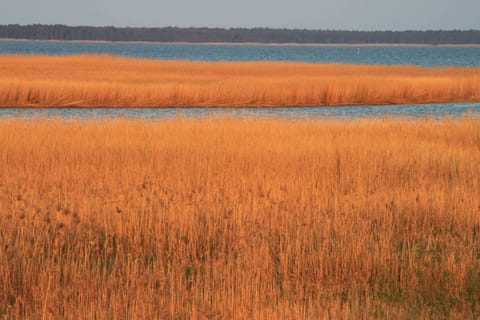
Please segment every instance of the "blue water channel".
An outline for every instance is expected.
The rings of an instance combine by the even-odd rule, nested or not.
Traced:
[[[331,62],[365,64],[387,64],[433,66],[480,66],[480,46],[474,46],[335,46],[283,45],[248,45],[174,44],[140,43],[83,42],[22,41],[8,41],[2,40],[0,44],[0,54],[44,54],[51,55],[90,54],[105,54],[158,59],[180,59],[210,61],[290,61],[317,62]]]
[[[295,107],[241,108],[201,108],[197,107],[187,108],[0,108],[0,118],[12,117],[19,118],[52,118],[75,119],[120,118],[143,119],[165,119],[179,117],[233,116],[240,117],[271,117],[294,118],[337,118],[350,119],[374,117],[400,117],[420,118],[424,117],[433,118],[452,118],[466,116],[480,116],[480,103],[449,103],[447,104],[420,104],[373,106]]]

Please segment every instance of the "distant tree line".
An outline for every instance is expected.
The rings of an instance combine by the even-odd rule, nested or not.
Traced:
[[[331,44],[352,44],[356,43],[373,44],[377,43],[394,44],[406,43],[419,44],[480,44],[480,30],[448,30],[412,31],[359,31],[282,29],[260,28],[180,28],[176,27],[146,28],[131,27],[119,28],[111,26],[103,27],[55,25],[36,25],[0,25],[0,38],[43,40],[79,40],[102,41],[138,41],[161,42],[228,42],[239,43],[250,42],[273,43],[308,43]]]

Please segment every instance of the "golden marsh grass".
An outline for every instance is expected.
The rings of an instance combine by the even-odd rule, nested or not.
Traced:
[[[102,106],[134,107],[199,106],[298,106],[366,104],[385,104],[480,101],[480,68],[443,67],[389,66],[301,63],[297,62],[211,62],[169,61],[88,55],[80,56],[41,56],[8,55],[0,57],[0,106],[60,107],[73,106],[93,107]]]
[[[432,318],[475,319],[480,315],[480,123],[477,119],[407,121],[398,119],[349,121],[205,118],[152,121],[130,120],[0,120],[0,318],[89,319],[255,319]]]

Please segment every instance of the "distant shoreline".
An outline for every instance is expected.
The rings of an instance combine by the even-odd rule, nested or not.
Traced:
[[[233,46],[300,46],[323,47],[480,47],[480,44],[433,44],[411,43],[299,43],[289,42],[281,43],[259,42],[166,42],[144,41],[119,41],[97,40],[67,40],[45,39],[34,39],[12,38],[0,38],[0,42],[5,42],[9,41],[14,42],[40,42],[63,43],[97,43],[120,44],[154,44],[177,45],[209,45],[213,46],[217,45],[220,46],[224,45]]]

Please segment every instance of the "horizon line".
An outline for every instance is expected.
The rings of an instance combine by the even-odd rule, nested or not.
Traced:
[[[164,26],[132,26],[98,25],[78,24],[80,25],[70,25],[59,23],[52,24],[38,23],[23,24],[17,23],[9,23],[7,24],[0,24],[0,27],[9,26],[31,27],[38,26],[60,26],[72,28],[88,27],[97,28],[133,29],[198,29],[221,30],[256,30],[261,29],[266,30],[299,31],[307,31],[311,32],[322,31],[345,32],[390,32],[394,33],[411,32],[478,32],[480,29],[460,29],[456,28],[452,29],[404,29],[400,30],[384,29],[372,29],[368,30],[362,29],[348,29],[312,28],[297,28],[281,27],[259,26],[250,27],[228,26],[176,26],[172,25]]]

